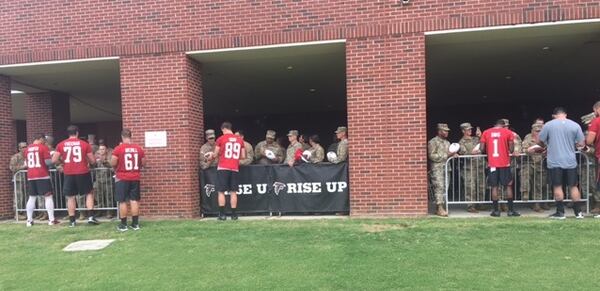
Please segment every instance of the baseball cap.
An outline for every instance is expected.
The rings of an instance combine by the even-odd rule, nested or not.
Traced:
[[[437,125],[437,129],[439,130],[450,131],[450,129],[447,124],[443,123],[438,123]]]
[[[273,130],[267,130],[266,134],[266,138],[268,138],[275,139],[276,135],[276,132]]]
[[[508,119],[501,119],[504,121],[504,125],[506,126],[510,126],[510,123]]]
[[[543,125],[538,123],[534,123],[534,125],[533,123],[531,127],[532,129],[533,130],[541,130],[543,127]]]
[[[467,122],[460,124],[460,128],[463,130],[473,129],[471,128],[473,128],[471,124]]]
[[[343,126],[339,126],[335,132],[336,134],[342,132],[347,132],[347,128]]]
[[[288,134],[286,135],[289,136],[298,136],[299,134],[297,130],[290,130]]]
[[[210,129],[209,129],[205,131],[205,135],[207,139],[214,138],[216,137],[215,132],[214,130]]]
[[[581,122],[586,125],[591,123],[592,120],[596,117],[594,112],[591,113],[587,114],[583,116],[581,116]]]

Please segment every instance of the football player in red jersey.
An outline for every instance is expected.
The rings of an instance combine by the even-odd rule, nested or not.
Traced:
[[[60,223],[54,218],[54,208],[52,188],[47,162],[49,163],[51,158],[49,149],[44,143],[44,134],[36,135],[32,144],[27,147],[23,153],[27,167],[27,185],[29,198],[28,199],[26,207],[27,213],[27,227],[31,227],[33,224],[33,212],[36,204],[37,196],[44,196],[45,201],[45,205],[48,215],[49,220],[48,224],[52,225]]]
[[[67,205],[70,222],[69,227],[75,227],[75,220],[76,202],[75,195],[86,195],[86,204],[88,211],[88,224],[98,224],[93,212],[94,203],[93,186],[89,168],[89,164],[94,165],[96,161],[92,151],[92,147],[86,142],[78,138],[79,134],[78,126],[70,125],[67,129],[69,138],[59,143],[51,160],[55,164],[63,163],[64,182],[63,183],[63,193],[67,198]]]
[[[217,139],[214,153],[210,159],[213,159],[218,156],[219,160],[217,170],[217,184],[219,211],[219,220],[226,220],[225,211],[225,207],[226,201],[225,196],[225,192],[229,192],[230,196],[231,216],[232,221],[238,219],[236,211],[237,207],[238,175],[240,159],[245,159],[245,153],[243,138],[232,133],[232,124],[229,122],[224,122],[221,126],[222,136]]]
[[[484,131],[480,140],[480,150],[487,153],[488,164],[489,168],[488,183],[491,188],[491,194],[494,208],[490,216],[499,217],[500,213],[498,205],[498,190],[499,186],[505,186],[507,191],[508,209],[508,216],[521,216],[518,212],[514,211],[513,204],[514,195],[512,187],[513,183],[512,175],[510,167],[510,155],[514,150],[514,134],[511,130],[504,128],[505,122],[501,119],[496,122],[494,127]]]
[[[144,152],[140,146],[131,142],[131,131],[128,129],[123,129],[121,135],[122,139],[122,143],[113,150],[111,160],[111,165],[115,168],[116,176],[116,182],[115,186],[116,192],[116,199],[119,203],[120,215],[121,223],[116,227],[120,231],[127,231],[127,215],[128,211],[127,202],[130,203],[131,209],[132,223],[130,227],[134,230],[139,230],[139,212],[141,168],[145,165]]]

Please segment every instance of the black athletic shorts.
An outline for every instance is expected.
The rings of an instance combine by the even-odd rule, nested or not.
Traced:
[[[64,175],[63,188],[63,192],[64,196],[85,195],[92,192],[93,186],[90,173],[74,175]]]
[[[217,185],[216,183],[217,192],[228,192],[233,191],[237,192],[239,187],[238,176],[238,172],[227,170],[217,170]]]
[[[28,190],[28,195],[31,196],[39,196],[43,195],[45,196],[52,195],[52,187],[51,180],[49,179],[39,179],[37,180],[28,180],[27,186]]]
[[[130,181],[120,180],[115,183],[115,197],[116,201],[121,202],[127,202],[131,200],[135,201],[139,201],[141,197],[140,192],[140,181]]]
[[[578,177],[577,168],[570,169],[554,168],[548,168],[548,174],[549,182],[552,187],[565,186],[572,187],[577,186],[579,182]]]
[[[490,170],[490,172],[487,179],[488,179],[488,184],[490,187],[507,186],[512,182],[512,175],[510,167],[505,167],[503,168],[496,168],[494,172]]]

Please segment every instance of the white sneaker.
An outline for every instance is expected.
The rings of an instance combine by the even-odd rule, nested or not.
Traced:
[[[593,217],[595,218],[600,218],[600,214],[598,214]]]
[[[27,221],[26,226],[27,227],[32,227],[34,223],[33,221]]]
[[[575,217],[577,219],[584,219],[584,217],[583,212],[579,212]]]

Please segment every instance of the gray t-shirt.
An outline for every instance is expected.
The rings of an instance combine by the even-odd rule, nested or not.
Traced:
[[[555,119],[544,125],[541,132],[540,131],[539,139],[547,145],[547,164],[550,169],[555,168],[572,169],[577,167],[577,162],[575,154],[576,150],[575,145],[577,143],[583,143],[584,137],[581,127],[573,121],[568,119],[563,120]]]

